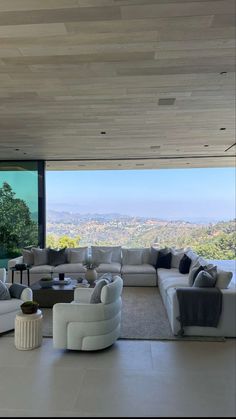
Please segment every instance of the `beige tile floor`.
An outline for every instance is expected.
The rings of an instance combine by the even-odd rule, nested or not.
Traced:
[[[14,337],[0,336],[0,417],[18,417],[22,416],[55,417],[63,416],[72,417],[123,417],[131,416],[152,417],[236,417],[236,339],[229,339],[225,342],[138,341],[118,340],[113,346],[102,351],[88,353],[84,352],[55,350],[52,345],[52,339],[44,338],[42,346],[30,351],[18,351],[14,345]]]

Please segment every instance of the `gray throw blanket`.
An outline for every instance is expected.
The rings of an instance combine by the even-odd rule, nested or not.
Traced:
[[[177,318],[180,322],[180,329],[177,335],[184,336],[184,327],[189,326],[213,327],[217,327],[221,313],[222,309],[222,293],[219,288],[215,287],[209,288],[188,287],[190,288],[178,288],[176,289],[179,306],[180,316]]]

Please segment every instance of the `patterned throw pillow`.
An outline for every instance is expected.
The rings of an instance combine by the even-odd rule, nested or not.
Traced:
[[[5,283],[0,280],[0,300],[7,300],[11,299],[11,298],[8,288]]]
[[[215,277],[205,270],[201,270],[196,277],[194,282],[193,287],[203,287],[207,288],[211,287],[215,287],[216,281],[216,277]]]
[[[196,277],[200,271],[204,270],[204,268],[201,264],[200,266],[197,266],[191,269],[189,273],[188,280],[189,286],[193,286],[194,281]]]
[[[90,299],[90,303],[92,304],[96,304],[101,303],[101,292],[103,287],[109,283],[110,282],[106,279],[102,279],[98,280],[94,289],[91,295]]]

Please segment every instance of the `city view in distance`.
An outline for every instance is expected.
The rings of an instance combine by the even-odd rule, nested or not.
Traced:
[[[234,168],[220,169],[197,169],[122,171],[47,172],[47,245],[53,247],[99,245],[119,245],[129,247],[148,247],[153,244],[163,247],[168,246],[184,247],[190,246],[203,256],[214,259],[235,259],[235,183]]]

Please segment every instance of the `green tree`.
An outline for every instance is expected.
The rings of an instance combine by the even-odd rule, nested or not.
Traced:
[[[73,238],[65,235],[61,236],[57,236],[53,234],[48,234],[46,238],[46,242],[47,246],[55,249],[59,249],[67,247],[70,248],[75,248],[79,246],[80,238],[80,236],[77,236]]]
[[[25,246],[38,244],[38,230],[37,223],[31,220],[30,211],[24,200],[15,197],[15,194],[12,190],[11,186],[5,181],[0,189],[0,257],[12,257],[20,254],[23,247]]]

